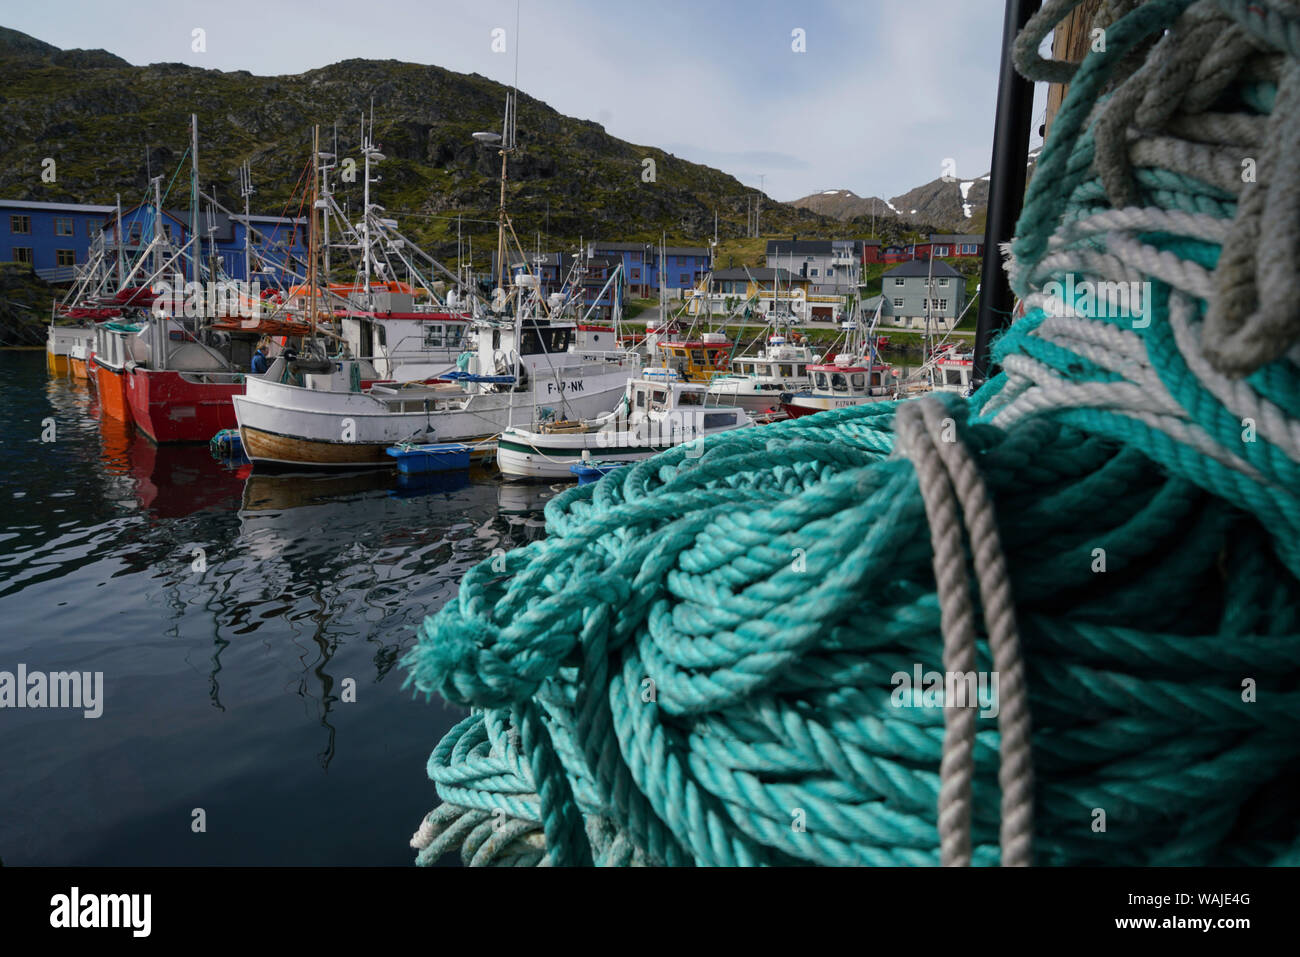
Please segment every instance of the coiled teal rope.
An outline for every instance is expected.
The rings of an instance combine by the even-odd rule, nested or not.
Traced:
[[[927,706],[919,690],[900,695],[897,675],[944,670],[948,593],[939,585],[919,459],[895,443],[900,402],[869,405],[711,437],[699,451],[677,448],[556,496],[546,507],[547,537],[469,571],[456,598],[428,620],[405,662],[416,689],[474,709],[434,750],[427,769],[443,802],[415,835],[422,864],[458,848],[468,864],[939,864],[949,708]],[[1279,27],[1242,26],[1293,58],[1283,6],[1155,0],[1107,27],[1107,56],[1091,56],[1077,74],[1032,183],[1010,270],[1029,311],[996,345],[1003,372],[968,402],[942,395],[945,436],[968,453],[996,516],[997,549],[1012,596],[1032,728],[1033,863],[1135,865],[1300,863],[1300,550],[1300,373],[1285,356],[1236,378],[1220,373],[1200,340],[1226,221],[1239,214],[1233,192],[1172,168],[1129,168],[1135,205],[1116,208],[1095,166],[1116,161],[1092,137],[1097,101],[1118,101],[1128,82],[1161,88],[1157,70],[1112,76],[1126,53],[1152,43],[1146,64],[1175,64],[1185,30],[1261,17]],[[1007,851],[999,798],[1006,746],[995,715],[977,716],[969,749],[969,861],[996,865]],[[1132,273],[1152,287],[1142,312],[1084,307],[1071,317],[1044,291],[1050,281],[1127,280]],[[1249,113],[1273,101],[1252,62],[1243,61],[1213,103]],[[985,637],[984,574],[975,561],[975,624]],[[996,670],[983,639],[974,648],[979,673]],[[971,550],[983,548],[969,514]]]

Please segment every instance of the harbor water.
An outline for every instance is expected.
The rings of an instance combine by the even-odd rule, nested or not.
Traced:
[[[423,770],[430,750],[463,712],[439,702],[413,698],[398,662],[424,616],[450,600],[464,571],[484,558],[543,535],[542,509],[553,488],[509,485],[490,478],[400,478],[391,471],[320,476],[259,474],[215,461],[206,447],[160,447],[100,412],[86,383],[47,374],[42,351],[0,351],[0,671],[103,673],[99,718],[68,708],[0,708],[0,861],[7,865],[374,865],[411,863],[408,838],[437,799]]]

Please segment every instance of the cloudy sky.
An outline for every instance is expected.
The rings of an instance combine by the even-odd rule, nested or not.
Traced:
[[[785,202],[824,188],[848,188],[861,195],[894,196],[941,175],[949,158],[963,179],[982,175],[989,170],[1003,6],[1001,0],[519,0],[519,31],[515,31],[516,0],[135,0],[123,3],[73,1],[9,6],[2,23],[63,48],[104,48],[134,63],[175,62],[262,74],[294,73],[353,57],[410,60],[512,83],[517,63],[519,88],[565,114],[598,121],[614,136],[717,167]],[[194,29],[205,30],[206,53],[192,50]],[[504,31],[505,53],[493,51],[494,31]],[[794,52],[796,30],[802,31],[805,52]],[[1043,91],[1040,87],[1034,128],[1042,119]]]

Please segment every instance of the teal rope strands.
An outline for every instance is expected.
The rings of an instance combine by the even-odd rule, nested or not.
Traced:
[[[968,401],[946,392],[915,402],[882,402],[719,435],[656,456],[559,495],[546,506],[547,537],[469,571],[455,599],[429,618],[405,663],[412,686],[472,710],[434,749],[427,769],[442,802],[411,841],[426,864],[456,849],[467,864],[554,865],[1300,864],[1300,473],[1300,380],[1291,339],[1260,344],[1260,334],[1296,336],[1270,305],[1281,301],[1277,266],[1226,251],[1291,197],[1270,175],[1293,130],[1272,108],[1286,105],[1297,20],[1289,3],[1110,2],[1105,47],[1080,65],[1039,162],[1007,268],[1027,312],[995,345],[1002,372]],[[942,688],[954,661],[973,679],[964,705]],[[1244,155],[1257,160],[1258,183],[1233,182]],[[1054,1],[1041,16],[1059,18],[1072,4]]]

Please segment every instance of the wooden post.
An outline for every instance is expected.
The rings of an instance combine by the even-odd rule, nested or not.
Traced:
[[[1092,43],[1091,24],[1101,5],[1101,0],[1084,0],[1053,31],[1052,55],[1054,59],[1078,63],[1083,60],[1090,51]],[[1044,136],[1050,131],[1053,120],[1068,91],[1068,84],[1054,84],[1049,85]]]

